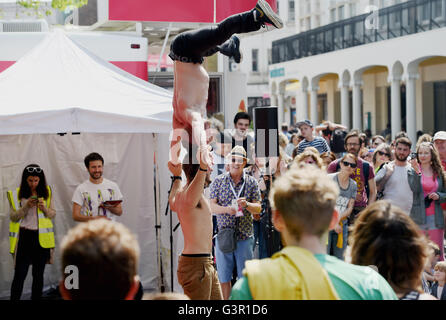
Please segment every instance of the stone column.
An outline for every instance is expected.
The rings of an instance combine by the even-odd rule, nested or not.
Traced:
[[[318,112],[317,105],[318,107],[318,102],[317,100],[319,87],[312,87],[311,90],[311,107],[310,120],[314,123],[312,124],[317,125],[319,121],[318,120]]]
[[[401,131],[401,99],[400,94],[401,90],[400,86],[401,76],[393,76],[391,79],[391,136],[393,140],[397,133]]]
[[[414,149],[417,140],[416,127],[416,81],[419,77],[419,73],[410,73],[407,75],[406,88],[406,127],[408,135],[412,143]]]
[[[354,83],[353,90],[353,94],[352,98],[353,106],[352,110],[353,116],[353,122],[352,129],[357,129],[361,131],[363,130],[362,120],[361,99],[361,87],[363,83],[362,81],[355,81]]]
[[[349,88],[348,84],[342,83],[340,89],[342,90],[340,91],[341,97],[341,124],[350,129],[350,117],[349,92]]]
[[[302,85],[301,89],[302,103],[301,101],[302,107],[301,105],[302,110],[299,113],[297,121],[298,121],[309,118],[308,111],[309,102],[308,99],[308,91],[307,87]]]

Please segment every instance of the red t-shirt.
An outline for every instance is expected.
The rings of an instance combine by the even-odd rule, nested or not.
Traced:
[[[435,175],[433,176],[426,176],[422,173],[422,179],[423,196],[425,197],[430,194],[437,191],[438,187],[438,181]],[[435,205],[433,200],[430,205],[426,210],[426,216],[430,216],[435,214]]]

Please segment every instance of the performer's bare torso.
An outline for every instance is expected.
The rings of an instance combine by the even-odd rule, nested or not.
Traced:
[[[192,127],[192,117],[193,113],[198,113],[203,120],[206,115],[206,106],[208,97],[209,77],[204,67],[200,64],[186,63],[178,61],[174,61],[174,80],[175,78],[174,86],[173,109],[174,109],[173,120],[173,129],[186,129],[190,136]]]
[[[182,230],[184,238],[184,247],[183,254],[198,254],[211,253],[212,249],[212,236],[213,232],[212,217],[209,201],[202,194],[197,207],[191,208],[186,205],[188,201],[186,198],[186,193],[179,191],[175,198],[175,205]]]

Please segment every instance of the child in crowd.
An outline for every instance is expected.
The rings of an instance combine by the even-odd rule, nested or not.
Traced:
[[[435,269],[434,276],[435,281],[431,289],[431,294],[440,300],[446,300],[446,290],[444,290],[444,288],[446,280],[446,262],[444,261],[439,261],[435,266],[434,271]]]

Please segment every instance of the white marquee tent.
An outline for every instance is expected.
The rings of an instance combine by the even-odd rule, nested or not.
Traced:
[[[55,263],[46,267],[45,276],[45,287],[57,285],[62,273],[58,247],[67,231],[76,224],[71,217],[71,197],[77,185],[89,177],[82,160],[90,152],[99,152],[105,158],[104,177],[117,182],[124,196],[124,214],[117,219],[137,235],[141,250],[139,272],[144,288],[148,290],[158,290],[163,283],[170,289],[170,230],[169,217],[164,214],[170,182],[167,168],[169,137],[172,116],[171,93],[131,75],[92,54],[72,41],[61,30],[51,33],[26,55],[13,65],[0,74],[0,286],[0,297],[8,298],[13,275],[13,263],[9,253],[9,207],[6,195],[7,190],[17,187],[24,167],[31,163],[37,163],[44,169],[48,184],[52,186],[57,213],[54,220],[56,240]],[[182,250],[181,230],[174,232],[174,275],[176,268],[176,253]],[[25,283],[24,293],[31,291],[31,269]],[[155,225],[162,225],[157,238]],[[174,281],[175,292],[181,290]],[[174,214],[173,225],[178,222]]]

